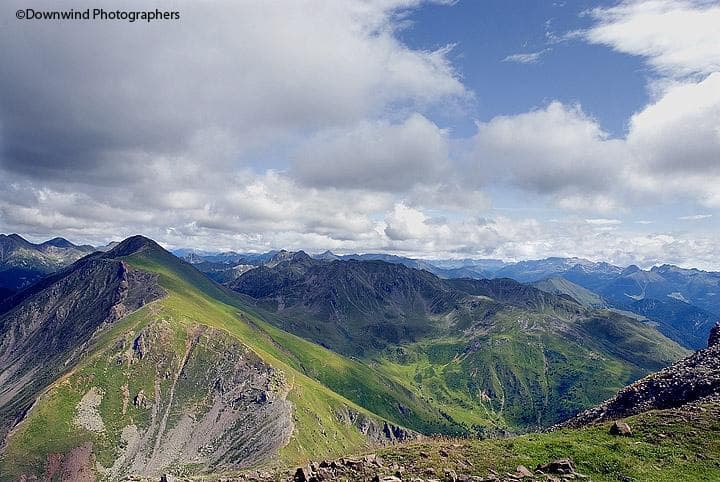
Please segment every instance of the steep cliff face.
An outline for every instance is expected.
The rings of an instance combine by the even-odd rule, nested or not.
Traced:
[[[707,348],[699,351],[688,357],[664,369],[652,374],[621,390],[615,397],[594,408],[588,410],[562,424],[564,426],[577,427],[600,421],[618,419],[656,409],[672,409],[720,395],[720,322],[711,331]]]
[[[148,302],[161,297],[163,292],[156,282],[156,276],[130,269],[120,260],[92,257],[80,261],[75,265],[42,281],[38,284],[7,299],[0,307],[0,390],[0,439],[4,439],[6,433],[27,411],[38,394],[61,374],[71,368],[85,352],[94,335],[109,325]]]

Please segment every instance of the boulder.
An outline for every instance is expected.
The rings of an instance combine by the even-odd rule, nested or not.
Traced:
[[[558,459],[553,461],[546,464],[539,465],[536,470],[539,470],[543,472],[548,473],[564,475],[575,474],[575,468],[573,462],[569,459]]]
[[[311,475],[309,469],[305,467],[298,467],[295,473],[293,478],[293,482],[309,482]]]
[[[528,468],[523,465],[519,465],[516,469],[516,475],[521,478],[532,478],[533,474]]]
[[[610,434],[617,436],[631,436],[632,432],[630,427],[626,422],[617,421],[613,423],[610,429]]]

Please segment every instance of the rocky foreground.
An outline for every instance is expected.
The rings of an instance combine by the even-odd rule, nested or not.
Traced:
[[[623,418],[652,410],[672,409],[693,403],[702,403],[704,399],[710,400],[716,398],[720,392],[720,322],[712,328],[708,341],[708,347],[664,369],[650,375],[622,389],[616,396],[597,406],[587,410],[560,425],[566,427],[582,427],[592,423]]]
[[[315,462],[285,473],[274,473],[259,471],[230,478],[218,478],[218,482],[267,482],[276,481],[299,482],[343,481],[394,482],[481,482],[534,481],[563,482],[573,480],[591,480],[588,476],[579,473],[570,459],[559,459],[540,465],[533,470],[519,464],[514,472],[501,473],[489,468],[486,476],[470,475],[449,468],[439,471],[430,467],[421,470],[417,465],[404,466],[394,462],[386,463],[382,457],[376,454],[370,454],[356,458],[342,458],[338,460]],[[182,482],[182,480],[170,475],[164,475],[159,482]],[[450,453],[441,447],[438,451],[439,457],[450,458]],[[432,455],[421,450],[418,454],[420,458],[429,459]],[[472,469],[472,462],[466,458],[463,463],[468,469]],[[419,471],[423,476],[416,475]]]

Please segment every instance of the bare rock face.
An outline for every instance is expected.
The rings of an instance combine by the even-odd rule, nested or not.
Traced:
[[[246,467],[268,459],[287,443],[293,431],[292,408],[286,397],[289,389],[283,373],[272,368],[238,340],[224,332],[204,326],[189,327],[184,352],[178,352],[167,343],[176,327],[162,321],[157,321],[144,329],[138,338],[143,338],[143,357],[132,365],[133,369],[150,366],[155,369],[155,383],[158,388],[154,394],[137,393],[134,403],[149,415],[149,422],[138,427],[128,418],[124,447],[113,466],[104,468],[105,476],[112,479],[123,474],[136,474],[144,476],[159,476],[177,466],[190,464],[200,471],[226,470]],[[115,359],[118,355],[110,353],[107,358]]]
[[[111,324],[147,303],[161,297],[164,293],[157,283],[156,276],[131,269],[122,261],[91,256],[79,261],[69,268],[48,277],[29,288],[4,301],[0,308],[0,449],[3,445],[5,434],[22,418],[39,393],[85,353],[94,336]]]
[[[600,405],[585,411],[558,426],[579,427],[592,423],[608,420],[615,420],[655,409],[667,409],[676,408],[720,394],[720,324],[717,324],[710,333],[708,348],[696,352],[690,356],[664,369],[650,375],[622,389],[615,397],[604,402]]]
[[[713,327],[710,332],[709,338],[708,341],[708,347],[713,347],[719,344],[720,344],[720,322],[717,322]]]
[[[368,417],[361,413],[346,407],[336,413],[337,417],[347,425],[356,427],[371,441],[379,445],[414,439],[420,437],[418,433],[400,426],[386,422],[382,422],[374,418]]]

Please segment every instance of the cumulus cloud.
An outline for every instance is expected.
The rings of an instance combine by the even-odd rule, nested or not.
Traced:
[[[50,178],[84,176],[95,182],[117,177],[118,163],[127,166],[130,174],[143,168],[145,156],[181,156],[192,150],[200,152],[204,166],[218,161],[251,163],[259,153],[274,149],[311,130],[354,123],[381,115],[390,104],[427,105],[448,97],[465,95],[465,90],[445,56],[446,49],[428,52],[408,49],[395,35],[397,13],[418,3],[405,0],[374,2],[353,1],[323,2],[309,0],[296,2],[215,2],[212,7],[191,2],[158,1],[153,8],[181,9],[182,21],[149,24],[114,22],[7,22],[0,33],[2,65],[13,65],[0,74],[0,114],[2,121],[2,164],[5,169]],[[2,6],[6,14],[25,5],[11,0]],[[42,1],[32,5],[36,9],[57,7],[56,2]],[[145,2],[125,2],[123,8],[144,7]],[[212,150],[215,142],[222,142],[223,150]]]
[[[424,213],[416,209],[408,207],[403,203],[399,203],[394,206],[393,210],[386,218],[387,225],[385,229],[385,233],[391,240],[402,241],[410,239],[417,239],[425,237],[430,231],[430,226],[428,223],[428,219]]]
[[[612,181],[617,171],[624,165],[626,153],[622,141],[609,138],[596,121],[583,112],[579,106],[568,106],[556,101],[544,108],[512,116],[498,116],[487,122],[479,122],[473,139],[474,151],[468,167],[478,180],[508,180],[526,189],[541,193],[556,193],[571,188],[580,187],[594,191],[605,189]]]
[[[654,103],[650,104],[631,118],[628,139],[628,143],[638,161],[649,168],[673,172],[720,174],[720,93],[720,72],[716,72],[697,82],[689,82],[676,84],[671,87]],[[720,44],[720,33],[716,37]]]
[[[311,185],[403,191],[420,182],[431,182],[444,176],[449,167],[447,134],[432,122],[416,112],[401,123],[393,124],[385,120],[371,122],[365,121],[346,129],[342,128],[319,132],[301,146],[295,168],[300,179]]]
[[[542,108],[511,116],[501,116],[478,124],[468,165],[480,187],[499,180],[545,196],[561,209],[606,214],[622,212],[630,205],[683,200],[711,208],[720,207],[720,97],[720,31],[716,26],[720,21],[720,7],[716,2],[694,1],[637,0],[623,2],[615,7],[596,9],[590,13],[596,24],[579,36],[590,42],[608,45],[619,51],[644,57],[661,77],[651,78],[652,101],[629,118],[626,136],[613,138],[604,132],[600,124],[577,105],[568,105],[555,101]]]
[[[720,5],[713,1],[701,0],[627,0],[611,8],[597,8],[590,13],[597,22],[594,26],[585,32],[585,37],[589,42],[607,45],[620,52],[643,57],[662,74],[677,77],[683,77],[691,75],[706,75],[720,70],[720,42],[718,42],[718,25],[720,25]]]
[[[717,31],[706,28],[706,18],[714,18],[716,7],[707,2],[628,2],[592,13],[597,25],[584,34],[587,40],[645,58],[665,79],[652,101],[629,120],[627,136],[612,138],[582,106],[551,102],[527,112],[478,122],[474,136],[459,140],[433,120],[437,107],[472,98],[448,59],[449,46],[432,51],[413,50],[398,39],[404,12],[421,4],[420,0],[257,2],[215,2],[212,9],[204,4],[159,0],[153,8],[181,8],[183,21],[151,24],[80,22],[6,22],[0,30],[0,63],[13,66],[0,71],[0,229],[40,238],[61,235],[77,241],[100,243],[141,232],[170,245],[217,249],[290,249],[391,252],[426,257],[497,257],[509,259],[574,256],[645,265],[657,261],[718,268],[717,237],[700,233],[634,233],[621,215],[637,203],[682,198],[705,205],[700,212],[720,207],[719,139],[720,81],[717,72]],[[544,207],[547,200],[569,214],[554,222],[497,215],[491,199],[518,198],[524,207]],[[507,61],[534,61],[544,52],[509,57]],[[12,0],[2,6],[6,13],[26,5]],[[56,8],[56,2],[38,0],[32,8]],[[126,9],[145,4],[126,1]],[[638,30],[640,20],[652,27]],[[663,28],[672,42],[663,42]]]

